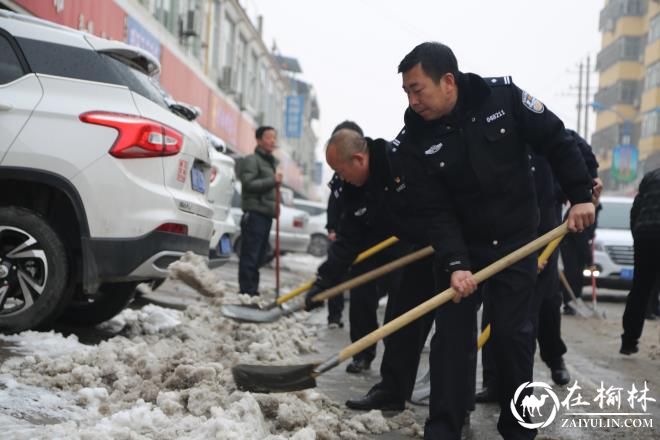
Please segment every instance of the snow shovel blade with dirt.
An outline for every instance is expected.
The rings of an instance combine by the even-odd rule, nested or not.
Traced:
[[[224,316],[240,321],[251,322],[271,322],[278,318],[277,314],[272,315],[268,314],[264,314],[262,319],[258,319],[259,313],[254,313],[256,307],[249,305],[243,305],[238,304],[234,305],[226,305],[222,307],[221,312]],[[315,282],[315,278],[312,278],[299,287],[288,293],[279,297],[274,301],[266,306],[262,310],[268,311],[276,308],[280,306],[284,303],[309,290]],[[360,253],[352,264],[357,264],[386,248],[394,244],[398,241],[398,237],[391,237],[383,241]]]
[[[244,391],[263,392],[275,392],[294,391],[314,387],[316,383],[315,378],[331,369],[406,325],[440,306],[453,298],[456,293],[453,288],[449,288],[398,317],[340,351],[321,363],[289,366],[255,365],[240,364],[233,367],[232,372],[237,388]],[[474,275],[476,282],[480,283],[543,247],[553,240],[567,233],[567,222],[482,269]]]
[[[366,273],[346,281],[319,293],[313,297],[314,301],[323,301],[339,294],[345,291],[361,285],[422,258],[431,255],[434,251],[430,245],[424,248],[409,254]],[[237,305],[227,305],[223,306],[222,311],[223,315],[241,322],[262,323],[272,322],[280,318],[304,309],[304,304],[299,304],[289,308],[278,308],[267,310],[251,308]]]

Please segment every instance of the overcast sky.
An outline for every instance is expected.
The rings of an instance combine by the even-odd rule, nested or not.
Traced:
[[[397,68],[399,62],[414,46],[424,41],[435,40],[449,45],[456,54],[460,71],[477,73],[483,76],[511,76],[516,84],[541,100],[564,120],[567,127],[574,128],[577,122],[577,102],[578,64],[591,54],[592,66],[600,46],[598,19],[605,0],[490,0],[426,0],[247,0],[243,2],[251,15],[258,13],[264,16],[264,39],[270,48],[274,39],[281,53],[298,59],[303,69],[300,78],[313,84],[316,90],[321,112],[318,134],[322,144],[337,123],[348,118],[358,122],[369,136],[392,139],[403,125],[403,113],[407,105]],[[591,74],[592,91],[597,87],[597,74]]]

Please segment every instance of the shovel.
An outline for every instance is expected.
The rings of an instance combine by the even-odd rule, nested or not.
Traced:
[[[246,321],[250,321],[255,315],[255,310],[260,310],[250,306],[235,304],[229,304],[222,307],[221,312],[224,316],[234,319]],[[261,311],[268,311],[277,307],[310,289],[317,278],[314,277],[309,280],[299,287],[284,295],[276,297],[276,300],[264,307]],[[359,263],[386,248],[396,243],[399,239],[393,236],[364,251],[358,255],[352,264],[354,265]]]
[[[326,300],[339,294],[346,290],[354,288],[404,266],[434,253],[433,249],[430,245],[424,248],[393,261],[373,270],[346,281],[319,293],[312,298],[313,301],[318,302]],[[305,304],[299,304],[290,308],[274,308],[269,310],[255,309],[247,307],[232,306],[228,305],[223,307],[222,313],[226,316],[242,322],[263,323],[273,322],[283,316],[289,315],[304,309]]]
[[[428,405],[428,402],[424,402],[430,397],[430,368],[421,378],[416,381],[414,389],[410,399],[410,402],[417,405]],[[539,272],[545,268],[545,264],[550,256],[558,246],[563,237],[562,235],[548,244],[542,253],[539,255],[537,265]],[[488,340],[489,340],[491,332],[491,325],[489,323],[479,335],[477,341],[477,351],[481,350]]]
[[[238,389],[253,392],[286,392],[316,387],[316,377],[331,369],[406,325],[438,307],[453,298],[456,293],[453,288],[449,288],[386,324],[355,342],[321,363],[317,363],[289,366],[276,366],[240,364],[232,368],[233,377]],[[541,248],[553,240],[567,233],[567,223],[565,223],[474,274],[475,282],[480,283]]]

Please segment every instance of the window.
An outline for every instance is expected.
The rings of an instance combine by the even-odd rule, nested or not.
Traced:
[[[616,24],[619,19],[625,16],[642,16],[646,14],[647,6],[647,0],[610,0],[600,14],[599,27],[599,31],[613,32]]]
[[[651,44],[656,40],[660,38],[660,14],[658,14],[650,20],[649,30],[648,35],[648,43]]]
[[[617,62],[626,60],[639,62],[643,47],[642,37],[625,36],[619,38],[600,51],[597,57],[596,67],[601,72]]]
[[[655,136],[660,134],[660,109],[657,108],[653,110],[644,114],[642,119],[641,136],[643,138]]]
[[[21,38],[16,39],[23,50],[29,64],[35,72],[45,74],[84,80],[123,85],[125,84],[113,71],[109,70],[101,55],[94,51],[77,47],[56,44],[43,41]]]
[[[222,58],[222,66],[232,66],[234,61],[234,45],[235,23],[225,14],[221,30]]]
[[[648,66],[645,77],[645,81],[644,88],[646,90],[652,89],[660,86],[660,61],[658,61]]]
[[[245,60],[247,42],[245,38],[241,35],[239,35],[238,42],[236,48],[236,89],[239,93],[244,91],[244,87],[246,70],[246,58]]]
[[[631,203],[621,202],[602,202],[602,209],[598,217],[598,227],[604,229],[615,229],[628,230],[630,226],[630,212],[632,205]]]
[[[145,74],[131,67],[120,60],[108,55],[103,55],[111,71],[115,72],[117,76],[121,78],[123,83],[132,91],[139,94],[164,108],[169,109],[160,90],[153,84],[152,79]]]
[[[23,76],[24,72],[20,62],[9,41],[0,34],[0,84],[5,84],[13,81]]]
[[[248,102],[250,106],[254,109],[256,109],[257,93],[258,92],[257,87],[258,61],[257,55],[254,51],[250,51],[250,55],[248,65],[248,77],[247,92]]]

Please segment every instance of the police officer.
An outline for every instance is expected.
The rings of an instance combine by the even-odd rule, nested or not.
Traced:
[[[408,181],[410,186],[416,188],[415,196],[408,196],[408,188],[400,183],[400,173],[391,169],[391,165],[398,167],[399,161],[389,162],[396,152],[387,141],[366,139],[354,131],[345,129],[337,131],[329,140],[326,154],[328,162],[342,180],[341,200],[343,207],[335,241],[329,247],[327,261],[318,268],[316,283],[306,296],[308,308],[316,306],[310,299],[320,291],[337,283],[348,270],[351,263],[360,251],[392,235],[396,235],[401,241],[392,247],[377,265],[413,250],[405,242],[415,243],[417,248],[433,242],[424,234],[431,219],[429,214],[438,211],[442,201],[436,199],[432,181],[425,178],[424,163],[413,156],[406,156],[404,162],[412,177]],[[346,405],[352,409],[367,410],[375,409],[401,411],[412,392],[421,351],[432,323],[432,316],[426,316],[384,339],[385,349],[380,369],[381,379],[364,398],[348,400]],[[378,327],[375,314],[380,289],[386,288],[389,294],[385,315],[386,322],[409,310],[432,295],[436,291],[432,270],[433,258],[427,257],[404,268],[399,282],[396,275],[376,282],[377,289],[366,287],[369,291],[351,291],[351,339],[355,340]],[[356,357],[347,368],[364,370],[364,359],[373,360],[375,346]],[[373,267],[373,256],[364,262]],[[337,189],[339,182],[335,181],[332,189]]]
[[[457,292],[454,302],[437,309],[435,317],[436,332],[431,343],[431,383],[430,416],[425,425],[425,439],[459,439],[465,412],[471,404],[473,379],[466,372],[473,371],[476,357],[476,283],[471,273],[484,267],[536,237],[539,218],[528,147],[546,158],[572,204],[568,219],[569,231],[581,231],[594,222],[594,207],[591,201],[591,180],[574,139],[567,135],[562,122],[537,99],[513,84],[510,77],[484,79],[474,74],[459,72],[456,59],[449,47],[438,43],[422,43],[405,56],[399,66],[409,103],[405,116],[405,126],[396,141],[399,150],[418,155],[428,164],[428,175],[435,183],[436,196],[448,199],[432,227],[439,267],[449,275],[451,285]],[[497,426],[500,433],[505,439],[526,439],[535,437],[535,432],[522,427],[511,413],[510,403],[517,389],[526,382],[532,381],[534,327],[530,311],[536,276],[536,254],[514,264],[485,282],[484,301],[491,312],[491,338],[488,344],[493,344],[501,412]],[[521,401],[524,391],[513,407],[522,415]]]
[[[541,358],[550,370],[553,381],[558,385],[566,385],[570,380],[570,375],[566,367],[563,357],[567,350],[566,346],[561,337],[561,311],[562,297],[559,289],[558,250],[550,255],[545,266],[539,269],[532,310]],[[565,197],[552,174],[549,163],[541,156],[532,153],[531,168],[534,174],[540,220],[538,231],[539,235],[546,233],[560,224],[562,207]],[[476,395],[476,402],[496,402],[497,398],[491,344],[485,344],[482,355],[484,389]],[[575,139],[593,182],[592,202],[597,205],[602,184],[598,178],[598,162],[591,148],[584,139],[572,130],[567,130],[567,134]],[[488,311],[486,309],[482,316],[482,330],[489,322]]]

